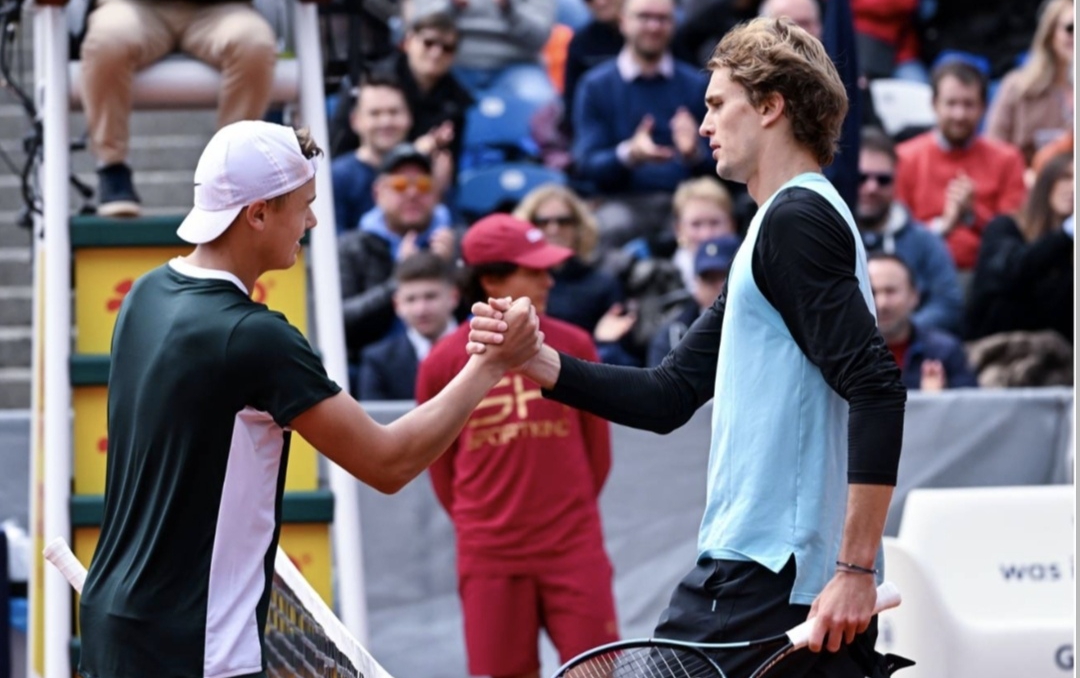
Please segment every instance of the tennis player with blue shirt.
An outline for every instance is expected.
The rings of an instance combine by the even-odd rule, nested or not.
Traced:
[[[658,367],[643,370],[577,361],[546,346],[522,369],[545,389],[545,396],[630,426],[666,433],[685,423],[700,406],[714,399],[705,514],[700,527],[697,565],[676,588],[654,636],[696,642],[733,642],[781,634],[810,616],[819,620],[806,651],[787,658],[782,675],[845,678],[885,675],[890,669],[874,651],[876,586],[882,579],[881,539],[899,461],[906,392],[897,367],[877,329],[865,254],[852,214],[821,171],[833,158],[847,106],[844,88],[821,43],[787,20],[758,19],[729,32],[714,51],[701,134],[709,140],[720,178],[746,183],[759,208],[733,263],[724,290]],[[503,301],[475,305],[469,351],[477,354],[501,340]],[[726,653],[720,660],[730,678],[744,676],[765,659],[759,649]]]
[[[191,254],[175,259],[139,278],[123,302],[113,334],[108,392],[108,458],[102,529],[80,603],[82,647],[79,671],[85,678],[228,678],[265,676],[263,637],[281,522],[281,507],[291,431],[296,430],[326,456],[359,479],[384,492],[395,492],[427,467],[455,440],[474,408],[510,367],[521,364],[539,349],[538,320],[527,298],[515,303],[510,341],[489,360],[470,360],[441,393],[389,425],[380,426],[328,376],[308,342],[283,316],[252,300],[249,293],[263,272],[294,266],[306,231],[313,228],[317,147],[304,130],[248,120],[222,127],[208,143],[195,171],[195,207],[181,224],[177,235],[196,246]]]

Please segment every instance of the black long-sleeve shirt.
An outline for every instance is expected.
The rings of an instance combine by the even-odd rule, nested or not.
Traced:
[[[849,402],[849,483],[895,484],[901,444],[906,390],[901,382],[900,371],[877,329],[874,316],[868,308],[855,273],[856,249],[854,233],[825,198],[808,189],[792,188],[777,196],[763,218],[751,257],[754,282],[770,304],[778,311],[795,341],[833,390]],[[666,433],[682,425],[714,394],[717,360],[725,313],[727,286],[712,305],[702,313],[681,341],[657,368],[643,369],[588,363],[562,355],[559,381],[544,395],[627,426]]]

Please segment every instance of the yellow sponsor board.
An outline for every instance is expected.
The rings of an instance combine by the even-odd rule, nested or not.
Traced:
[[[333,606],[332,583],[332,567],[329,532],[329,525],[318,523],[285,523],[282,528],[280,539],[280,545],[309,583],[328,605]],[[96,549],[100,532],[99,527],[81,527],[74,530],[73,550],[81,563],[88,566]],[[75,594],[76,631],[78,633],[79,596]]]
[[[109,247],[105,248],[84,248],[75,251],[75,276],[76,296],[75,321],[77,329],[76,352],[83,354],[109,354],[113,327],[122,301],[137,278],[174,257],[188,254],[191,248],[157,247]],[[293,325],[307,334],[306,277],[303,250],[296,264],[288,270],[267,272],[259,279],[251,293],[253,299],[283,313]]]
[[[81,386],[73,389],[73,403],[75,415],[73,424],[74,466],[74,494],[104,494],[107,454],[107,390],[105,386]]]
[[[317,452],[299,433],[293,432],[291,442],[285,488],[290,491],[305,491],[318,489],[318,473]]]
[[[74,494],[99,495],[104,493],[107,461],[107,389],[103,386],[80,386],[73,389],[75,466],[74,471]],[[286,479],[286,490],[314,490],[318,488],[318,468],[316,451],[299,434],[293,433]]]
[[[323,523],[285,523],[282,528],[280,539],[280,545],[310,584],[329,606],[333,607],[332,578],[332,557],[330,545],[330,525]]]
[[[109,354],[113,328],[120,305],[135,280],[148,271],[175,257],[190,253],[191,247],[111,247],[78,249],[74,253],[74,285],[76,290],[75,323],[77,332],[75,352],[86,354]]]

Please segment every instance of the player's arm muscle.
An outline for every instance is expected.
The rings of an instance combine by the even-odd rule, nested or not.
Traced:
[[[290,426],[325,455],[358,479],[385,493],[395,493],[430,465],[456,438],[474,407],[502,375],[502,370],[474,358],[465,367],[439,394],[388,425],[380,425],[369,416],[359,403],[343,392],[322,401],[293,419]]]

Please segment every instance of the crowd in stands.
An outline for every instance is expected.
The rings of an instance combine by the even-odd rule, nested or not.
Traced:
[[[605,363],[656,365],[718,293],[755,207],[743,187],[717,179],[708,147],[699,135],[710,50],[729,28],[756,15],[789,19],[822,40],[854,97],[830,180],[858,188],[845,193],[868,255],[880,327],[911,389],[1071,383],[1072,374],[1045,367],[1073,354],[1073,0],[1022,3],[999,0],[399,0],[399,16],[385,26],[386,45],[366,48],[331,97],[329,114],[335,215],[353,393],[363,398],[411,398],[416,364],[469,313],[461,292],[461,238],[480,214],[464,206],[482,204],[534,225],[530,236],[573,250],[573,257],[551,268],[547,314],[585,330]],[[126,157],[131,75],[176,48],[218,67],[224,73],[219,122],[264,115],[276,44],[267,23],[242,3],[100,0],[89,16],[82,52],[90,140],[99,165],[101,215],[137,215],[140,205]],[[929,89],[934,124],[883,132],[874,83],[897,78]]]

